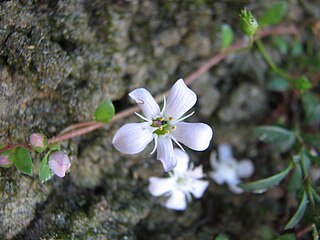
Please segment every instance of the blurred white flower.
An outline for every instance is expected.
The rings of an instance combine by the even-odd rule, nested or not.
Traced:
[[[225,182],[229,187],[229,188],[233,193],[238,194],[242,193],[244,191],[240,187],[236,186],[241,182],[241,178],[247,178],[251,176],[254,171],[254,167],[253,163],[249,160],[245,159],[238,162],[238,161],[233,158],[231,146],[228,144],[219,144],[218,147],[218,153],[219,159],[217,159],[216,152],[213,151],[210,156],[210,164],[214,171],[209,173],[209,175],[217,184],[221,185]]]
[[[184,84],[183,79],[179,79],[172,87],[168,95],[168,102],[164,97],[164,104],[161,112],[159,106],[149,92],[143,88],[138,88],[128,94],[136,102],[145,116],[135,113],[146,122],[140,123],[131,123],[123,125],[116,133],[112,142],[115,148],[122,153],[131,154],[135,154],[143,151],[150,142],[154,139],[155,145],[151,154],[157,150],[157,159],[161,161],[165,171],[170,171],[176,166],[177,160],[174,154],[172,140],[182,149],[181,143],[196,151],[203,151],[209,146],[213,133],[212,129],[206,124],[202,123],[187,123],[182,121],[189,117],[194,113],[184,116],[186,112],[194,106],[197,100],[196,94]]]
[[[178,210],[182,210],[186,209],[187,203],[191,201],[192,197],[190,196],[192,195],[196,198],[201,198],[208,186],[210,182],[203,180],[199,180],[206,176],[203,174],[202,165],[194,168],[192,162],[189,167],[189,156],[183,151],[177,148],[173,150],[177,160],[177,165],[170,174],[170,178],[149,177],[149,190],[152,195],[156,197],[163,195],[170,196],[166,202],[165,206],[170,209]]]

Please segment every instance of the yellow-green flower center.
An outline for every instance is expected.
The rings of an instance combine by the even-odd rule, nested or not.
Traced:
[[[173,119],[170,117],[169,116],[168,120],[162,117],[160,117],[153,120],[151,126],[157,128],[154,132],[155,133],[158,135],[163,135],[168,134],[171,132],[169,131],[175,130],[176,127],[172,125],[169,124],[169,122]]]

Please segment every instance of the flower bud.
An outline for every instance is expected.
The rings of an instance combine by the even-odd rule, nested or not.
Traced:
[[[11,167],[13,163],[9,160],[9,155],[0,155],[0,167],[6,167],[4,168]]]
[[[259,26],[257,20],[252,16],[251,12],[244,9],[245,10],[241,10],[240,17],[240,27],[243,32],[247,35],[251,36],[255,35],[257,31]]]
[[[41,153],[46,149],[48,145],[48,141],[45,135],[41,133],[33,133],[32,135],[31,133],[30,140],[31,145],[37,152]]]
[[[71,166],[71,164],[67,154],[62,151],[56,151],[49,156],[48,164],[52,172],[59,177],[64,177],[67,171]]]

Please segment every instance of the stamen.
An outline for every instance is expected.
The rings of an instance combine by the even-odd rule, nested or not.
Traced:
[[[170,130],[165,130],[165,132],[166,134],[170,134]]]
[[[172,128],[171,126],[172,130],[176,130],[176,126],[172,126]]]
[[[168,120],[171,121],[173,120],[173,117],[169,117]]]
[[[170,124],[174,124],[182,121],[188,118],[194,114],[194,110],[193,112],[175,121]]]
[[[163,115],[164,112],[166,107],[166,98],[164,94],[163,99],[163,107],[161,111],[160,115]]]
[[[153,122],[140,114],[136,112],[134,114],[138,116],[140,118],[146,121],[151,124]]]
[[[163,126],[162,125],[158,127],[159,130],[163,130]]]
[[[170,135],[170,137],[178,146],[181,150],[185,152],[184,148],[182,146],[176,139],[173,135]]]
[[[153,149],[151,153],[149,154],[151,155],[156,151],[158,143],[157,144],[158,139],[158,135],[157,134],[153,134],[155,142],[154,148]]]

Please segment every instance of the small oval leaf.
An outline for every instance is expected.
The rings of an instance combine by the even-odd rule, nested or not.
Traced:
[[[48,156],[49,156],[51,152],[48,152],[43,159],[40,164],[39,169],[39,176],[41,183],[43,183],[51,179],[54,175],[54,174],[49,167],[48,162]]]
[[[256,193],[258,193],[263,192],[272,187],[280,183],[288,174],[292,168],[292,163],[290,163],[284,170],[270,177],[255,181],[247,183],[243,183],[239,184],[239,187],[243,189],[245,191],[253,191]]]
[[[94,116],[95,121],[100,122],[106,123],[110,121],[113,117],[115,113],[115,109],[113,104],[108,98],[101,103],[99,105],[95,111]]]
[[[225,49],[229,47],[232,43],[234,39],[234,34],[232,28],[227,24],[223,24],[221,30],[221,49]]]
[[[277,149],[280,151],[284,152],[288,150],[292,147],[295,142],[296,137],[295,132],[279,127],[275,126],[262,126],[255,128],[253,135],[259,138],[259,140],[264,141],[270,143]]]
[[[32,174],[32,161],[29,153],[27,149],[23,147],[18,147],[13,151],[9,158],[11,160],[13,160],[14,164],[16,167],[20,172],[31,176]]]
[[[261,17],[258,21],[260,27],[264,27],[274,25],[278,23],[285,17],[288,7],[286,2],[282,1],[280,2],[274,3],[272,6],[265,10],[264,14]]]
[[[306,191],[303,191],[302,197],[298,208],[295,214],[294,215],[290,220],[285,227],[285,230],[287,230],[294,227],[300,220],[303,216],[305,212],[306,208],[308,202],[307,195]]]
[[[293,85],[296,90],[303,91],[310,89],[312,86],[312,85],[307,77],[303,76],[302,76],[298,78],[293,80]]]

